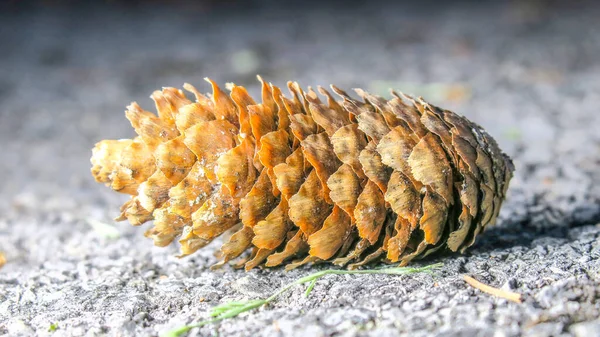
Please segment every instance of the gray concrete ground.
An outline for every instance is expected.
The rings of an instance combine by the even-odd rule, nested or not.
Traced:
[[[257,298],[322,267],[306,268],[286,273],[280,269],[245,272],[226,268],[213,272],[207,267],[216,261],[208,249],[185,259],[175,259],[176,247],[158,249],[142,236],[144,229],[110,221],[124,198],[93,182],[89,172],[90,149],[99,139],[131,137],[133,133],[122,111],[132,99],[151,109],[150,93],[157,88],[190,82],[209,90],[201,79],[208,75],[219,82],[236,81],[257,93],[256,72],[279,85],[292,78],[304,85],[335,84],[348,88],[359,86],[378,92],[390,86],[417,94],[462,113],[485,127],[514,159],[517,169],[499,224],[485,232],[466,255],[446,255],[420,264],[443,262],[444,267],[433,275],[387,276],[329,276],[318,282],[311,296],[305,299],[302,288],[295,288],[268,307],[189,333],[196,336],[600,336],[600,131],[600,6],[520,1],[487,3],[375,3],[367,6],[352,3],[287,5],[264,1],[259,8],[249,5],[154,5],[131,7],[115,4],[74,8],[50,5],[17,10],[18,5],[0,8],[0,248],[8,262],[0,271],[0,335],[111,336],[151,335],[205,317],[209,308],[228,300]],[[469,274],[490,285],[524,294],[523,304],[491,297],[464,284],[461,274]],[[107,223],[117,230],[94,227],[95,221]]]

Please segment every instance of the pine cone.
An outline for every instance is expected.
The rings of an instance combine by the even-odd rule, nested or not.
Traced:
[[[394,98],[387,100],[357,89],[357,93],[364,101],[355,100],[336,86],[331,89],[342,99],[338,102],[322,87],[317,90],[327,99],[325,104],[311,88],[305,93],[297,83],[287,83],[293,98],[284,97],[279,88],[258,78],[262,83],[262,104],[257,104],[244,87],[231,85],[229,96],[210,80],[214,94],[204,95],[187,83],[183,87],[194,94],[196,101],[191,103],[179,89],[167,88],[152,94],[159,115],[146,111],[134,102],[127,108],[126,115],[138,135],[133,139],[100,141],[93,150],[92,172],[96,180],[133,197],[122,206],[118,220],[128,220],[135,226],[154,219],[154,227],[145,233],[157,246],[166,246],[179,237],[183,256],[191,254],[225,232],[231,233],[217,254],[223,259],[218,266],[238,257],[235,264],[248,270],[259,265],[277,266],[294,257],[299,259],[286,265],[287,270],[310,262],[329,261],[354,268],[379,259],[404,265],[415,258],[423,257],[444,248],[462,252],[471,245],[484,227],[495,222],[514,169],[511,161],[481,127],[456,114],[403,94],[392,93]]]

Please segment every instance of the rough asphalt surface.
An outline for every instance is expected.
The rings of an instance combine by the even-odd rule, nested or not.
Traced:
[[[208,309],[225,301],[261,298],[302,276],[327,267],[317,266],[286,272],[280,269],[245,272],[227,267],[215,272],[207,268],[216,261],[209,248],[185,259],[176,259],[177,247],[157,248],[141,235],[145,229],[111,221],[125,198],[94,182],[89,172],[90,148],[102,138],[129,138],[134,134],[122,111],[132,99],[149,109],[154,107],[148,96],[155,89],[190,82],[209,91],[202,78],[209,75],[220,83],[235,81],[257,93],[256,72],[280,86],[292,78],[305,86],[334,83],[343,88],[362,87],[379,93],[391,85],[460,112],[485,127],[514,159],[517,170],[498,224],[484,233],[465,255],[445,255],[416,265],[444,262],[444,267],[433,275],[383,276],[327,276],[319,281],[308,299],[298,286],[268,307],[190,332],[192,336],[600,336],[600,20],[600,6],[515,2],[485,3],[420,3],[359,5],[345,2],[332,6],[310,2],[285,8],[273,1],[240,9],[233,5],[127,6],[116,4],[78,8],[63,6],[28,7],[17,5],[0,8],[0,207],[0,249],[8,261],[0,271],[0,335],[113,336],[151,335],[207,317]],[[464,284],[463,273],[490,285],[523,294],[523,304],[492,297]]]

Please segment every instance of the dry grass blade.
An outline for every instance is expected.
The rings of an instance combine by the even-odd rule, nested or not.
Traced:
[[[522,303],[521,294],[509,291],[507,291],[492,287],[488,285],[482,283],[471,277],[467,275],[463,275],[463,279],[471,286],[484,292],[494,296],[506,299],[510,301],[518,303]]]

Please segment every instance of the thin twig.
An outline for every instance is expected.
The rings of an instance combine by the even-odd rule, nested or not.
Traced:
[[[488,285],[482,283],[471,277],[467,275],[463,275],[463,279],[471,286],[481,291],[497,297],[503,298],[517,303],[522,303],[521,294],[492,287]]]

